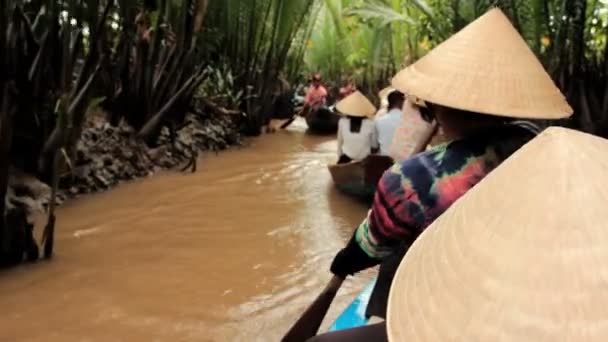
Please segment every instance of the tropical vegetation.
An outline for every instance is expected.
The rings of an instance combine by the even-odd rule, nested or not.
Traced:
[[[304,27],[309,21],[312,2],[268,0],[263,1],[149,0],[142,1],[120,0],[5,0],[0,3],[0,141],[2,148],[0,158],[0,197],[5,198],[10,190],[10,170],[15,167],[52,185],[53,193],[43,240],[45,257],[51,257],[53,248],[55,194],[59,181],[59,175],[70,169],[78,140],[91,108],[99,106],[104,110],[107,121],[113,125],[125,123],[134,128],[134,137],[152,146],[156,144],[163,126],[172,130],[183,121],[187,112],[211,111],[224,115],[236,115],[235,122],[255,134],[267,119],[263,114],[272,110],[274,93],[287,91],[289,87],[274,80],[299,74],[299,65],[294,62],[304,51],[293,47],[298,42],[306,40]],[[38,253],[32,234],[32,226],[24,217],[26,213],[15,214],[17,208],[8,201],[0,201],[0,259],[1,264],[19,263],[24,256],[35,261]]]
[[[565,124],[608,137],[608,0],[222,0],[1,0],[0,10],[0,198],[6,199],[10,190],[10,175],[13,167],[35,176],[57,190],[60,174],[69,171],[84,125],[93,109],[98,107],[111,125],[126,124],[133,128],[134,137],[151,146],[156,145],[163,127],[173,132],[184,120],[187,113],[207,113],[230,116],[243,133],[258,134],[271,117],[292,114],[278,99],[289,99],[298,85],[305,84],[311,72],[320,72],[333,90],[352,77],[359,87],[373,99],[395,72],[414,61],[493,6],[502,7],[569,99],[577,114]],[[38,253],[31,226],[9,200],[0,201],[0,263],[19,263],[23,258],[38,259]],[[52,256],[55,205],[52,199],[43,240],[45,257]]]
[[[305,60],[309,72],[320,72],[334,79],[352,76],[369,96],[375,98],[378,90],[388,85],[394,71],[406,66],[419,58],[435,46],[493,7],[500,7],[505,12],[539,57],[562,90],[575,110],[574,118],[564,124],[604,136],[608,136],[608,47],[606,43],[608,30],[608,2],[603,0],[324,0],[313,34],[309,42]]]

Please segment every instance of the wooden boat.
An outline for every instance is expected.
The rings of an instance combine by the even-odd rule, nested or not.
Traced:
[[[339,190],[349,195],[368,200],[373,199],[377,183],[385,171],[393,165],[393,159],[387,156],[375,155],[370,155],[365,159],[360,161],[356,161],[344,164],[336,164],[328,166],[329,171],[336,186]]]
[[[342,313],[330,327],[329,331],[337,331],[360,327],[368,324],[369,320],[365,315],[367,306],[369,302],[376,280],[374,280],[369,283],[359,295]]]
[[[336,113],[327,108],[319,108],[321,109],[310,111],[305,114],[306,122],[310,131],[314,133],[327,134],[336,133],[338,128],[338,123],[340,116]]]

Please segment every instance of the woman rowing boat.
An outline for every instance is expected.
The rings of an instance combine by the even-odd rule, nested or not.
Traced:
[[[558,119],[570,116],[573,112],[564,97],[521,37],[499,9],[493,9],[436,48],[417,62],[399,73],[391,84],[400,91],[414,95],[426,102],[426,108],[422,113],[427,120],[436,119],[451,142],[441,145],[400,163],[388,170],[379,182],[373,205],[366,218],[356,230],[346,247],[337,254],[331,266],[332,273],[342,278],[382,263],[379,278],[367,313],[386,318],[386,304],[389,290],[396,267],[411,244],[432,222],[504,160],[536,135],[537,130],[533,124],[515,119]],[[385,323],[318,336],[314,341],[358,341],[387,339]]]

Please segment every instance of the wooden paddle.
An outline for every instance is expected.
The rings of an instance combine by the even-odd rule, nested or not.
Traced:
[[[298,320],[291,328],[281,341],[284,342],[303,342],[317,335],[317,333],[322,322],[326,315],[328,310],[344,280],[338,276],[334,276],[323,291],[307,309]],[[417,148],[416,154],[425,150],[427,146],[432,140],[439,128],[438,123],[433,121],[429,136]]]
[[[280,129],[285,129],[295,121],[297,117],[297,115],[295,115],[286,122],[280,126]]]
[[[304,111],[306,107],[307,106],[303,106],[301,110],[297,113],[292,116],[288,121],[280,126],[280,129],[284,129],[286,128],[295,121],[298,116],[301,116]]]
[[[328,310],[344,280],[338,276],[334,276],[330,281],[326,287],[291,328],[281,341],[284,342],[303,342],[315,336],[317,333]]]

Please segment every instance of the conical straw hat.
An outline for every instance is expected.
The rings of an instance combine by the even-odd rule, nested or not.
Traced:
[[[492,9],[434,49],[418,61],[400,72],[392,79],[392,86],[405,93],[411,93],[429,102],[439,104],[447,107],[485,114],[518,118],[543,119],[556,119],[569,117],[573,112],[563,95],[554,83],[534,54],[500,9]]]
[[[394,278],[389,299],[387,324],[390,341],[536,341],[608,341],[608,180],[608,140],[562,128],[549,128],[507,160],[453,205],[422,234],[407,253]]]
[[[407,95],[406,98],[410,103],[419,107],[426,107],[424,100],[414,95]]]
[[[360,92],[356,91],[339,102],[337,103],[336,107],[338,111],[345,115],[351,116],[362,117],[371,117],[375,115],[376,109],[374,105]]]

